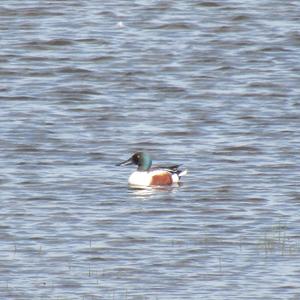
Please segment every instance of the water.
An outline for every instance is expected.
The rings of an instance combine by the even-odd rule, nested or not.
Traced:
[[[0,215],[0,299],[267,299],[300,299],[300,250],[300,187],[299,149],[300,145],[300,64],[299,1],[136,1],[10,1],[2,2],[0,13],[0,121],[1,202]],[[138,150],[149,151],[157,163],[184,163],[190,172],[180,187],[139,190],[128,189],[127,179],[132,169],[114,166]]]

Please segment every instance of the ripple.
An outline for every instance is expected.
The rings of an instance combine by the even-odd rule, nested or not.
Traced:
[[[178,23],[174,23],[162,24],[158,26],[152,27],[152,29],[163,30],[187,30],[194,29],[196,26],[194,24],[183,22],[179,23],[178,21]]]
[[[217,2],[205,1],[207,2],[203,1],[205,2],[198,3],[197,6],[210,7],[218,7],[222,6],[222,4]]]

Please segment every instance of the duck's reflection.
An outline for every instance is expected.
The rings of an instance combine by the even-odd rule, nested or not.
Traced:
[[[178,184],[174,184],[170,186],[145,186],[145,187],[133,185],[129,185],[129,193],[130,193],[136,197],[144,200],[149,199],[153,196],[158,195],[162,193],[171,193],[173,194],[177,192],[179,187],[183,184],[179,183]]]

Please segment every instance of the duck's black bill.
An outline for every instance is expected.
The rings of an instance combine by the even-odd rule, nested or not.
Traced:
[[[133,162],[131,158],[129,158],[129,159],[120,163],[116,164],[116,166],[124,166],[133,164]]]

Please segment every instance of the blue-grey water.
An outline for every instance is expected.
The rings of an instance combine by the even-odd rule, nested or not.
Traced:
[[[73,299],[98,300],[239,299],[300,299],[300,1],[252,0],[128,1],[64,0],[60,1],[6,0],[0,6],[0,299]],[[133,190],[128,187],[127,178],[134,168],[114,166],[138,150],[150,152],[155,163],[183,163],[190,172],[181,186],[162,189]]]

